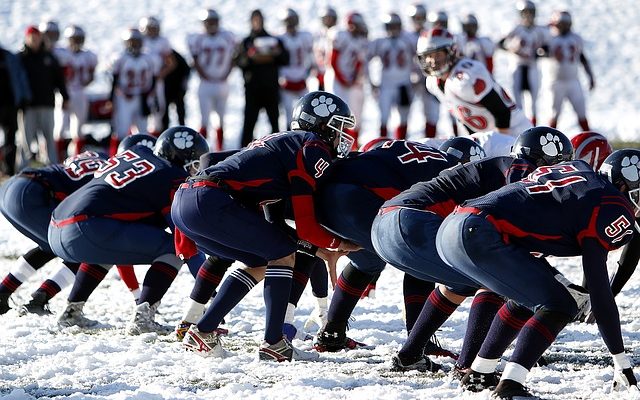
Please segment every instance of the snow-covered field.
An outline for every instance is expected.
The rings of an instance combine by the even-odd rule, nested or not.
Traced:
[[[401,274],[390,268],[380,278],[377,299],[362,301],[355,311],[349,335],[376,348],[322,356],[318,363],[258,364],[256,349],[262,337],[264,309],[260,284],[226,320],[231,333],[224,343],[235,354],[226,360],[206,359],[182,351],[178,343],[152,334],[131,338],[121,332],[135,304],[119,279],[112,272],[86,305],[87,316],[102,321],[102,327],[93,334],[55,331],[55,318],[18,317],[14,311],[0,317],[0,397],[15,399],[32,398],[186,399],[219,398],[337,399],[488,398],[489,392],[477,394],[463,393],[446,374],[389,373],[389,360],[405,339],[402,315]],[[203,6],[212,5],[223,15],[223,26],[241,36],[248,32],[248,13],[251,8],[263,8],[270,32],[279,31],[276,16],[281,6],[293,6],[299,11],[303,26],[313,30],[319,26],[315,16],[323,1],[241,1],[197,2],[193,0],[138,1],[56,0],[0,0],[0,45],[17,51],[26,25],[54,16],[63,27],[72,22],[83,25],[88,34],[86,46],[98,53],[103,71],[110,56],[121,49],[119,33],[145,15],[158,15],[163,21],[163,31],[179,51],[186,52],[185,35],[199,30],[196,13]],[[635,84],[640,73],[640,57],[637,50],[640,9],[632,0],[539,1],[539,22],[546,22],[553,9],[565,6],[573,11],[575,29],[584,36],[597,81],[597,89],[588,96],[588,111],[593,128],[613,138],[639,140],[640,120],[634,117],[640,98]],[[549,355],[552,365],[533,369],[528,383],[534,392],[550,399],[598,399],[629,398],[609,392],[613,370],[605,348],[594,325],[573,324],[563,331]],[[482,33],[497,40],[516,19],[512,1],[495,0],[477,2],[450,0],[441,4],[450,14],[452,30],[458,30],[458,17],[471,10],[479,17]],[[636,363],[640,362],[640,278],[636,275],[618,298],[625,342]],[[363,12],[373,37],[381,34],[380,14],[390,9],[402,12],[409,1],[349,0],[334,3],[341,15],[354,8]],[[8,273],[14,259],[33,245],[2,219],[0,223],[0,277]],[[166,323],[172,325],[180,319],[183,302],[191,290],[193,279],[185,269],[181,272],[165,298],[159,312]],[[236,70],[231,77],[232,86],[226,130],[228,148],[236,145],[241,126],[243,102],[241,77]],[[464,303],[438,334],[444,346],[458,351],[462,345],[469,302]],[[364,138],[375,136],[378,111],[370,95],[365,103]],[[18,303],[22,303],[54,267],[49,264],[12,297]],[[194,94],[197,81],[193,78],[188,99],[188,123],[197,125],[199,118]],[[497,53],[496,77],[506,88],[510,85],[504,53]],[[580,281],[578,260],[553,260],[572,279]],[[296,322],[300,326],[313,308],[314,300],[306,293],[301,301]],[[570,134],[579,131],[568,105],[559,126]],[[415,111],[411,118],[410,135],[419,135],[423,121]],[[542,122],[549,116],[549,96],[543,94],[539,106]],[[62,310],[68,289],[51,302],[54,313]],[[261,120],[256,133],[267,133],[266,120]],[[106,84],[103,78],[92,90],[105,90]],[[609,256],[612,270],[620,254]],[[439,128],[446,134],[449,128],[446,123]],[[444,358],[445,367],[451,367],[452,361]],[[295,342],[303,348],[311,344]]]

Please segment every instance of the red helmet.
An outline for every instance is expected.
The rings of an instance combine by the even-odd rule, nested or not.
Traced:
[[[572,138],[571,142],[574,148],[574,159],[578,160],[582,160],[588,163],[594,170],[598,170],[605,159],[613,152],[612,148],[606,138],[601,134],[591,131],[585,131],[587,132],[582,132]]]

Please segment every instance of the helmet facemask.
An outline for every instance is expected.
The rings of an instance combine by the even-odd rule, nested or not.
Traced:
[[[199,158],[194,160],[188,161],[183,165],[184,170],[191,176],[195,175],[199,170],[200,166],[200,162]]]
[[[350,136],[347,132],[348,129],[355,129],[356,123],[356,118],[352,115],[348,116],[334,115],[330,117],[327,127],[337,133],[337,136],[334,136],[334,146],[337,152],[338,157],[341,158],[346,157],[351,150],[354,143],[354,138]],[[335,145],[335,138],[338,138],[338,143]]]
[[[439,48],[421,53],[416,55],[417,61],[422,70],[422,71],[425,76],[434,76],[440,78],[449,72],[455,61],[455,54],[452,48],[449,46]]]

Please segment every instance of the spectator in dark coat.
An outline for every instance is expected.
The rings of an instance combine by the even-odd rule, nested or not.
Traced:
[[[35,159],[37,153],[33,149],[33,142],[37,140],[38,132],[46,147],[46,157],[41,157],[48,163],[57,163],[58,160],[55,143],[53,138],[54,120],[55,92],[59,92],[63,98],[63,109],[68,101],[63,71],[53,54],[44,47],[42,33],[34,26],[29,26],[26,31],[25,45],[19,54],[20,58],[25,69],[32,95],[31,100],[24,105],[19,122],[21,122],[21,129],[24,133],[24,145],[22,149],[23,163],[27,163]]]
[[[264,19],[260,10],[254,10],[251,14],[251,33],[239,45],[235,57],[235,62],[242,70],[245,83],[245,101],[244,120],[241,143],[243,147],[253,140],[253,132],[260,109],[264,108],[270,121],[272,132],[278,132],[279,104],[278,68],[289,63],[289,55],[281,40],[267,33],[264,28]]]
[[[17,112],[18,108],[31,100],[31,95],[27,80],[26,73],[18,57],[9,51],[0,47],[0,128],[3,132],[4,136],[4,141],[0,149],[0,171],[8,175],[15,175],[15,165],[16,151],[15,134],[17,130]]]

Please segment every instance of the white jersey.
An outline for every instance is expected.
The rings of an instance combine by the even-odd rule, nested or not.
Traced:
[[[86,50],[81,50],[77,52],[69,51],[68,62],[66,68],[66,82],[68,92],[81,90],[89,84],[93,78],[93,73],[97,65],[97,57],[93,52]]]
[[[487,66],[488,59],[492,58],[495,50],[495,46],[491,39],[487,37],[472,37],[470,38],[466,35],[461,35],[457,37],[458,48],[463,56],[480,62]]]
[[[68,65],[69,61],[70,53],[69,49],[62,47],[55,46],[51,51],[51,52],[54,56],[58,62],[60,66],[64,68]]]
[[[190,54],[195,59],[206,74],[206,80],[215,81],[222,81],[226,80],[232,67],[232,60],[233,54],[236,44],[235,36],[230,32],[225,30],[221,30],[214,35],[204,33],[191,35],[187,38],[187,42]]]
[[[279,74],[283,79],[283,86],[286,90],[288,84],[301,84],[305,82],[309,75],[312,68],[315,64],[313,57],[313,36],[308,32],[296,32],[295,34],[285,33],[279,36],[285,48],[289,53],[289,64],[279,69]]]
[[[327,57],[326,52],[329,45],[329,29],[322,28],[320,32],[317,32],[314,36],[314,46],[313,46],[315,57],[315,62],[319,73],[322,74],[324,73],[326,69]]]
[[[327,54],[328,60],[326,69],[333,68],[336,78],[343,84],[351,85],[364,76],[364,67],[366,59],[368,44],[367,38],[360,36],[355,36],[347,31],[338,31],[331,28],[330,33],[329,46],[327,50]],[[331,58],[335,58],[335,62],[331,65]]]
[[[524,25],[518,25],[506,36],[504,43],[505,48],[516,55],[516,65],[535,65],[536,61],[536,53],[538,49],[546,43],[548,36],[548,29],[544,27],[540,26],[525,27]]]
[[[414,69],[414,61],[415,47],[412,38],[409,33],[403,31],[400,36],[396,38],[390,37],[378,38],[370,43],[369,50],[368,59],[378,57],[382,65],[380,86],[387,85],[396,86],[404,84],[409,84],[411,79],[411,74]]]
[[[123,94],[128,97],[148,93],[152,87],[153,79],[159,72],[160,68],[159,59],[146,53],[142,53],[135,57],[127,53],[124,53],[114,62],[112,70],[113,74],[118,76],[117,89]]]
[[[426,77],[426,88],[439,99],[441,103],[445,103],[453,115],[472,132],[487,131],[492,131],[497,129],[494,115],[479,102],[492,90],[496,91],[506,106],[511,110],[510,129],[512,130],[511,134],[518,135],[522,124],[528,122],[521,111],[509,97],[501,86],[496,82],[483,64],[474,60],[463,58],[456,63],[451,70],[444,84],[444,92],[438,85],[439,79],[433,76]]]
[[[574,80],[578,79],[578,65],[580,61],[580,57],[583,51],[583,40],[577,33],[570,32],[564,35],[553,35],[550,40],[548,45],[549,49],[549,55],[551,60],[550,71],[550,76],[553,81],[560,80]]]
[[[152,38],[145,36],[143,42],[143,52],[159,58],[162,60],[166,57],[172,53],[172,48],[167,38],[159,36]]]

